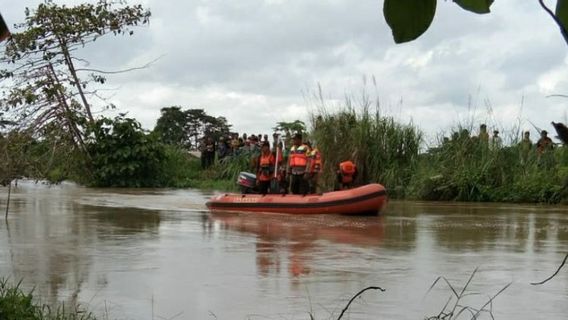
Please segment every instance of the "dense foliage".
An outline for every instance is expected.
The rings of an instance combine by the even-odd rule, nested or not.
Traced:
[[[94,125],[88,130],[89,138],[86,142],[87,150],[91,157],[91,161],[94,185],[104,187],[143,187],[160,186],[161,166],[165,159],[165,146],[158,141],[156,136],[144,131],[136,120],[119,116],[113,120],[105,118],[95,121]]]

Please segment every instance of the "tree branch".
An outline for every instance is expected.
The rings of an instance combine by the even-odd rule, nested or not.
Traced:
[[[162,55],[157,58],[143,65],[144,66],[134,67],[130,68],[121,70],[113,71],[106,71],[97,69],[87,68],[77,68],[76,71],[87,71],[100,73],[105,74],[116,74],[123,73],[131,71],[143,69],[147,68],[162,58],[165,55]]]
[[[568,98],[568,95],[560,94],[554,94],[546,96],[546,98],[555,97],[557,97]]]
[[[567,262],[568,258],[568,254],[567,253],[563,261],[554,274],[548,278],[540,282],[531,283],[531,285],[541,285],[547,282],[553,278],[558,274],[565,264]]]
[[[561,33],[566,43],[568,44],[568,32],[562,23],[558,18],[552,11],[552,10],[545,5],[544,0],[539,0],[539,2],[541,6],[551,17],[559,27],[561,31]]]
[[[353,296],[344,308],[341,313],[337,319],[338,320],[340,320],[348,309],[352,302],[358,297],[368,290],[379,290],[383,292],[386,290],[382,288],[375,286],[370,286],[368,287],[363,289]]]

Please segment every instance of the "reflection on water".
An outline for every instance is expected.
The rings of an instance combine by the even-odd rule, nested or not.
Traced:
[[[309,311],[326,320],[341,309],[351,295],[367,285],[380,285],[388,290],[384,293],[370,293],[351,308],[350,319],[388,318],[415,319],[438,312],[449,296],[449,291],[442,287],[436,288],[423,300],[425,293],[436,276],[443,275],[456,284],[463,283],[475,267],[481,267],[470,288],[483,294],[493,294],[510,281],[514,283],[494,304],[496,319],[516,319],[537,318],[564,319],[568,311],[568,272],[563,272],[545,286],[530,286],[529,282],[543,279],[552,273],[568,250],[568,210],[563,207],[547,207],[508,205],[392,202],[386,215],[381,217],[301,216],[210,213],[204,210],[204,203],[209,194],[188,190],[103,190],[83,188],[68,184],[50,187],[22,182],[14,192],[8,224],[0,225],[0,274],[23,280],[25,288],[33,288],[52,304],[58,301],[85,303],[98,312],[109,311],[112,319],[152,319],[163,318],[190,319],[306,318]],[[481,305],[485,296],[472,296],[469,302],[475,306]],[[4,206],[4,197],[0,196],[0,208]]]
[[[384,236],[384,226],[381,217],[309,216],[271,215],[260,216],[253,214],[237,214],[214,212],[210,216],[211,221],[218,223],[221,229],[249,234],[256,238],[255,244],[257,269],[260,276],[274,276],[280,273],[283,261],[288,261],[287,269],[291,277],[297,277],[310,273],[311,253],[319,250],[318,246],[325,247],[328,243],[367,247],[369,248],[378,247]]]

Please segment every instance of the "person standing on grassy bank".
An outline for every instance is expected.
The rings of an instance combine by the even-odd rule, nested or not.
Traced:
[[[480,127],[480,131],[478,137],[479,141],[487,145],[489,141],[489,135],[487,131],[487,127],[486,124],[481,124]]]
[[[503,144],[502,141],[501,137],[499,136],[499,132],[498,130],[494,130],[493,133],[493,135],[491,139],[491,147],[494,151],[495,150],[501,149]]]
[[[521,162],[522,164],[526,164],[528,160],[530,153],[532,149],[532,141],[530,138],[530,133],[529,131],[525,131],[523,135],[523,138],[520,143],[521,158]]]
[[[541,133],[541,137],[537,142],[536,149],[539,155],[541,155],[544,153],[553,149],[553,143],[551,139],[547,136],[547,131],[542,129]]]

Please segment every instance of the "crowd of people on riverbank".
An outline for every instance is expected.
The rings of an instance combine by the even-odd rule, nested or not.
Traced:
[[[477,135],[471,135],[468,129],[464,129],[454,132],[451,137],[444,137],[441,147],[437,149],[451,148],[456,145],[460,145],[465,146],[467,150],[473,150],[477,147],[490,150],[498,150],[505,147],[498,129],[493,130],[492,135],[489,134],[486,124],[481,124]],[[540,136],[536,142],[533,142],[530,131],[524,131],[522,139],[517,144],[521,154],[521,161],[526,162],[528,158],[534,155],[540,159],[554,149],[555,145],[546,130],[539,130]]]
[[[257,191],[262,194],[273,193],[312,194],[318,192],[318,184],[323,166],[323,161],[321,153],[316,146],[308,141],[304,142],[302,133],[297,133],[293,135],[288,130],[282,135],[274,133],[270,142],[267,134],[251,135],[244,134],[241,136],[237,133],[221,137],[216,141],[211,137],[204,138],[200,145],[202,169],[206,169],[212,166],[216,159],[222,164],[242,156],[247,157],[250,161],[250,171],[256,174]],[[357,167],[352,161],[348,160],[337,165],[337,189],[344,189],[352,187],[357,176]]]

